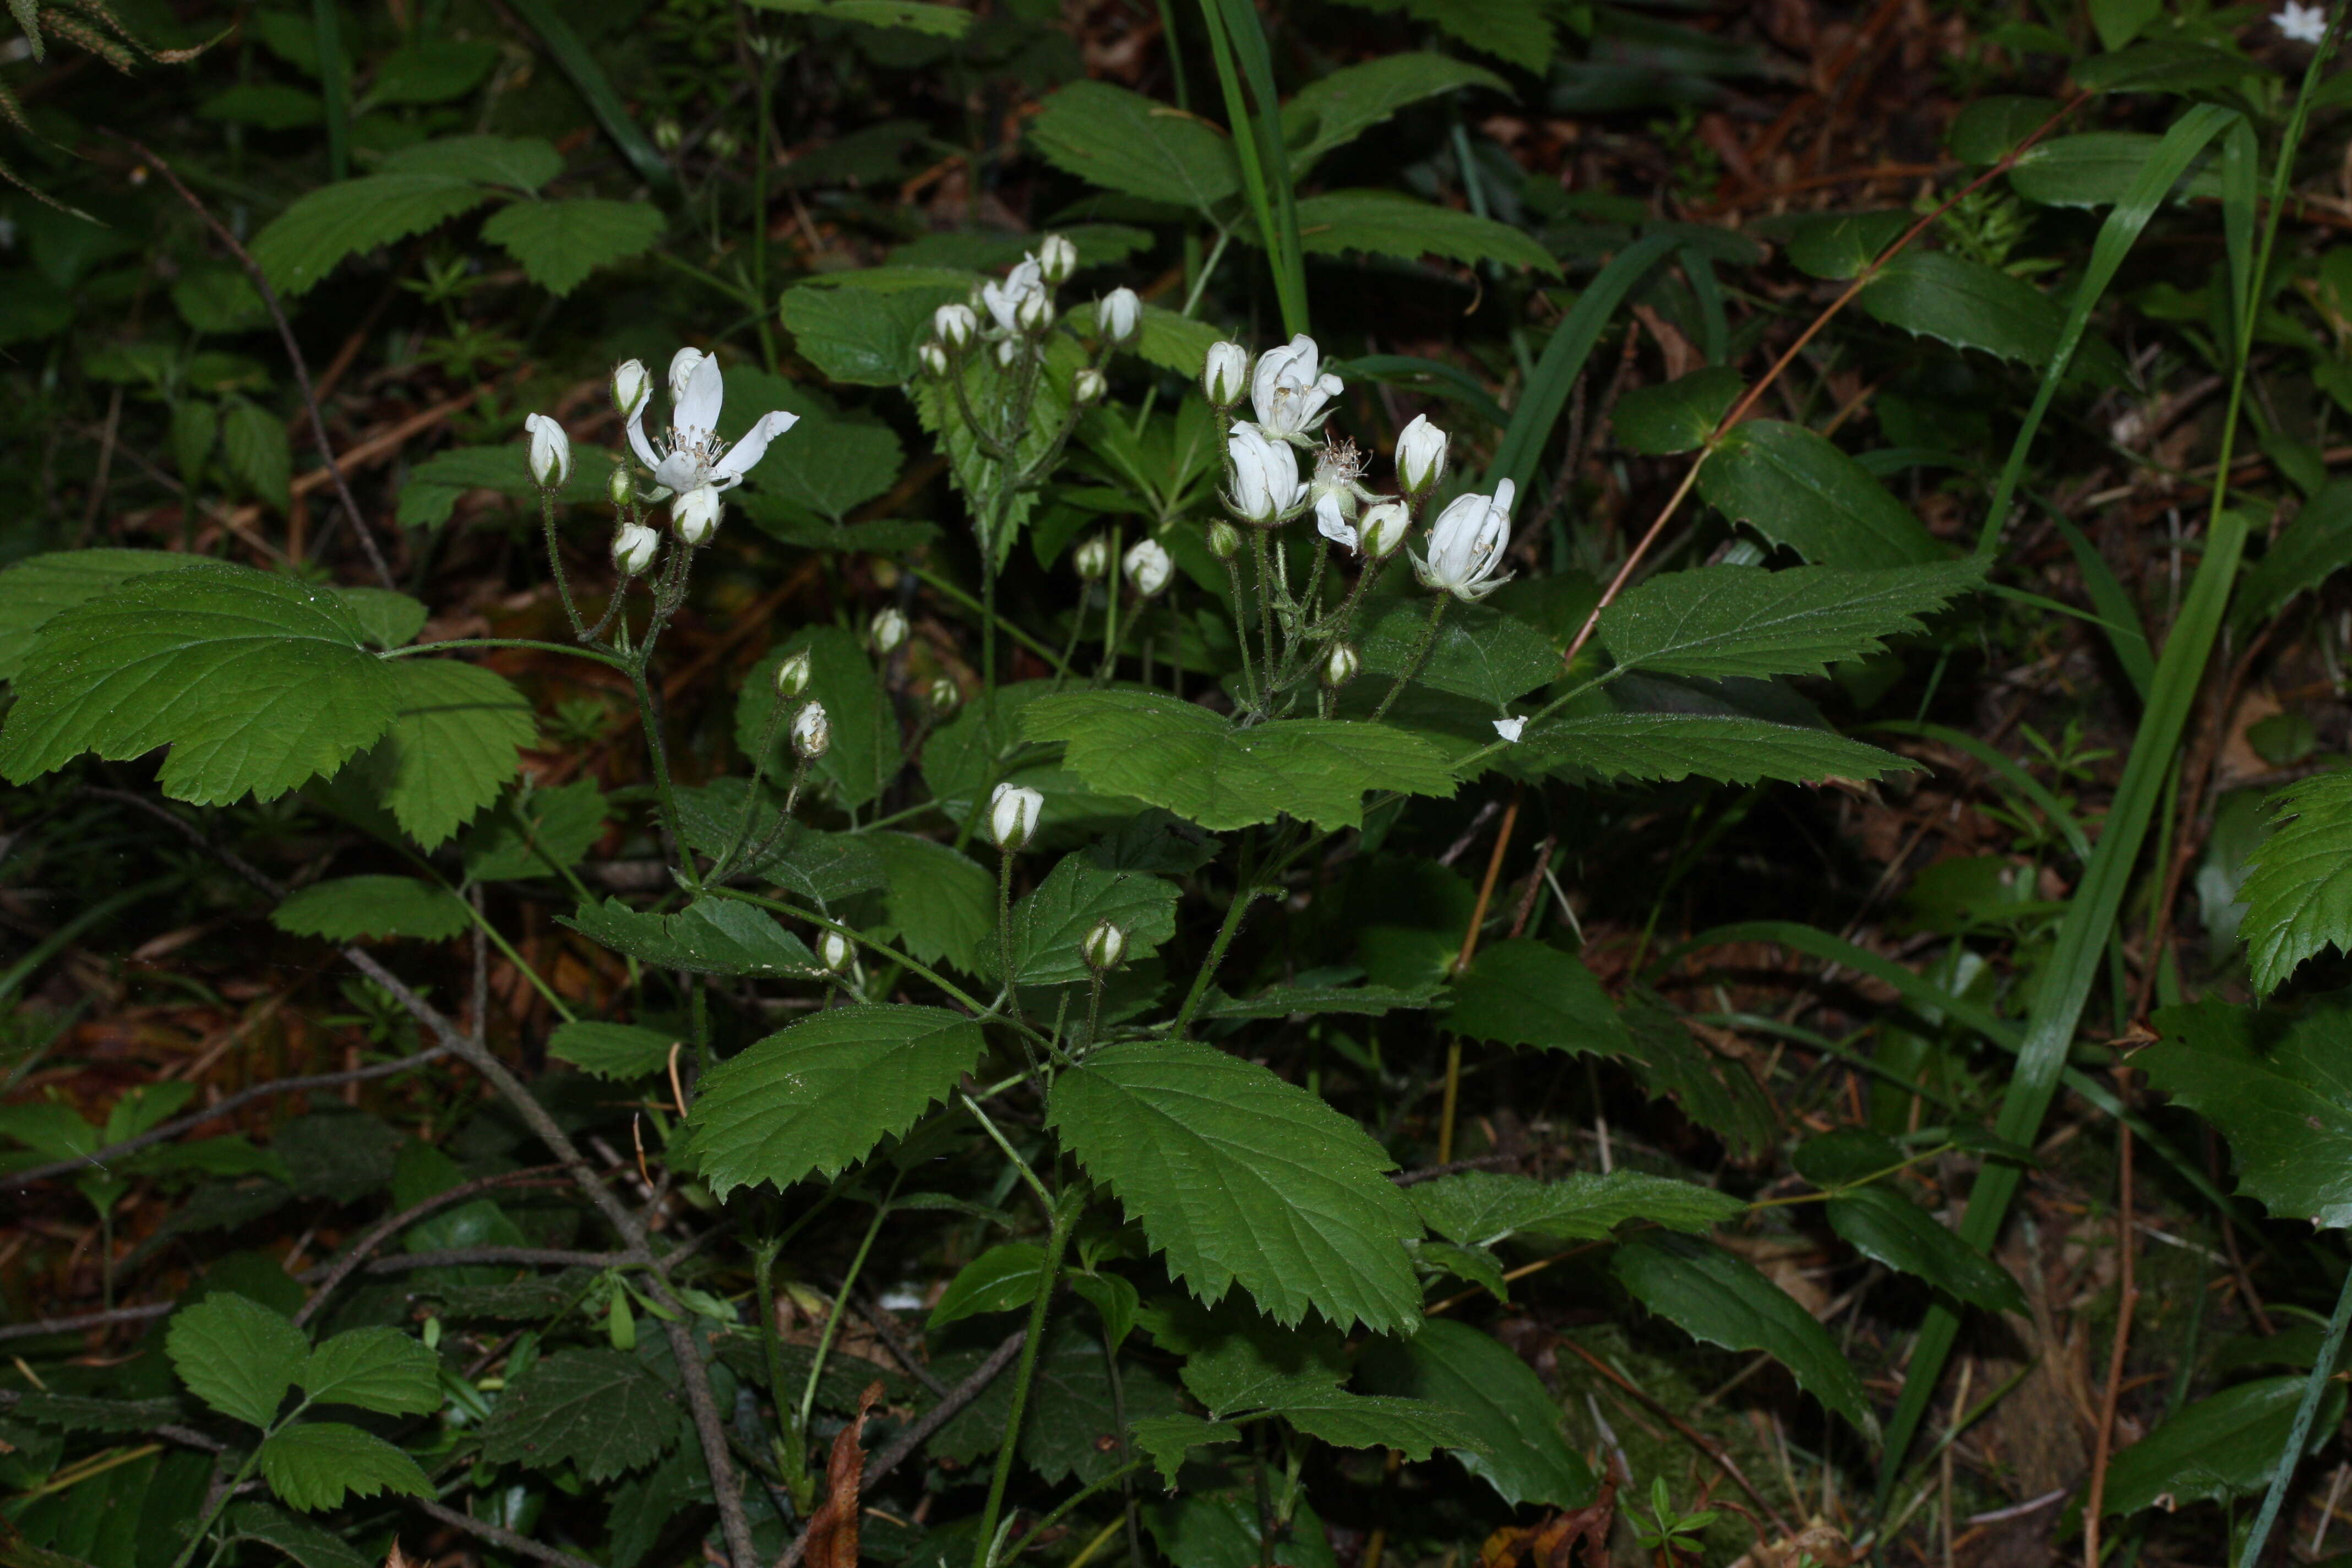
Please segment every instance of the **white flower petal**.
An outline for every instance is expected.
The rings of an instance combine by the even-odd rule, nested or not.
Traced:
[[[655,468],[656,484],[681,494],[691,490],[704,483],[708,474],[707,464],[694,451],[680,449],[659,460]]]
[[[683,399],[695,372],[706,356],[698,349],[688,346],[682,348],[674,355],[667,373],[668,385],[674,401]]]
[[[714,479],[738,480],[762,458],[772,440],[788,431],[798,420],[798,415],[782,411],[772,411],[761,418],[734,447],[730,449],[711,469]]]
[[[1507,742],[1518,743],[1528,721],[1522,717],[1507,717],[1495,720],[1493,725],[1498,735]]]
[[[684,393],[674,408],[673,426],[688,439],[697,439],[696,432],[705,439],[716,427],[724,400],[723,375],[715,357],[705,356],[695,367]]]
[[[650,468],[657,468],[662,460],[645,435],[643,426],[646,406],[650,397],[640,396],[626,426],[626,434],[632,449],[640,461]]]
[[[1338,496],[1328,493],[1317,499],[1315,509],[1318,531],[1322,536],[1351,551],[1359,548],[1358,531],[1347,520]]]

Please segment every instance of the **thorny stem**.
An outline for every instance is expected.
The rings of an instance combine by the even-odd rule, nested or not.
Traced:
[[[1271,561],[1267,529],[1253,527],[1247,530],[1252,541],[1255,570],[1261,638],[1266,681],[1261,699],[1254,701],[1254,705],[1262,714],[1265,703],[1271,700],[1276,664],[1274,631]]]
[[[1235,615],[1236,639],[1240,650],[1245,696],[1253,710],[1259,706],[1258,689],[1246,632],[1242,629],[1241,619],[1244,597],[1237,560],[1229,557],[1224,563],[1231,586]]]
[[[554,490],[543,487],[539,489],[540,504],[551,574],[559,590],[561,600],[568,620],[577,639],[586,641],[591,637],[578,610],[562,562],[554,517]]]
[[[1442,622],[1453,600],[1451,593],[1441,591],[1434,595],[1431,611],[1412,655],[1370,717],[1376,721],[1383,718],[1410,682],[1418,676],[1433,647]]]

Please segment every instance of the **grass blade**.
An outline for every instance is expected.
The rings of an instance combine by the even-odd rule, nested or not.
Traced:
[[[666,198],[679,195],[675,172],[635,121],[608,78],[580,38],[545,0],[511,0],[512,7],[539,36],[541,42],[580,93],[596,120],[641,178]]]
[[[320,63],[320,81],[327,136],[331,178],[339,182],[350,176],[351,100],[346,55],[341,39],[341,19],[335,0],[313,0],[313,26]]]
[[[1286,331],[1295,335],[1311,330],[1295,202],[1265,41],[1255,13],[1244,0],[1202,0],[1202,8],[1249,203],[1268,256]],[[1259,112],[1252,114],[1247,99],[1255,98]]]
[[[1510,417],[1476,377],[1457,366],[1433,360],[1402,354],[1364,355],[1330,365],[1331,370],[1353,380],[1358,378],[1430,392],[1457,403],[1500,429],[1507,426]]]

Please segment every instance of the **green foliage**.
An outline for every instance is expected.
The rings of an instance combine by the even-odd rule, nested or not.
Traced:
[[[1307,84],[1282,106],[1282,123],[1294,173],[1302,176],[1317,160],[1416,102],[1473,86],[1507,92],[1504,79],[1476,65],[1433,52],[1410,52],[1386,56],[1335,70]]]
[[[1328,255],[1357,251],[1413,261],[1430,254],[1464,263],[1491,261],[1557,274],[1559,263],[1523,231],[1486,217],[1374,189],[1328,192],[1297,202],[1300,243],[1308,253]]]
[[[0,574],[0,681],[17,679],[41,629],[60,612],[96,598],[133,576],[205,564],[204,558],[156,551],[95,549],[37,555],[15,563]]]
[[[2284,981],[2303,962],[2327,947],[2352,951],[2352,773],[2326,772],[2289,785],[2273,796],[2273,830],[2250,857],[2250,869],[2239,895],[2248,909],[2240,929],[2248,947],[2256,991],[2268,994]]]
[[[629,910],[618,899],[582,905],[563,921],[606,946],[652,964],[702,973],[808,978],[822,972],[822,966],[803,941],[761,910],[738,900],[707,895],[676,914],[661,915]]]
[[[373,755],[383,803],[403,828],[424,848],[437,847],[492,803],[521,765],[518,751],[538,741],[538,725],[528,701],[508,680],[491,670],[450,660],[409,659],[389,665],[394,715]]]
[[[2102,1506],[2105,1512],[2129,1514],[2154,1506],[2222,1500],[2260,1491],[2269,1480],[2290,1436],[2294,1412],[2304,1394],[2305,1378],[2299,1375],[2260,1379],[2235,1386],[2180,1408],[2143,1438],[2114,1456]],[[2314,1423],[2315,1447],[2340,1422],[2344,1398],[2340,1385],[2330,1391],[2331,1414]]]
[[[222,1414],[260,1429],[272,1426],[286,1394],[306,1373],[311,1352],[304,1336],[281,1315],[245,1297],[221,1291],[175,1314],[167,1332],[166,1351],[182,1381],[201,1399]]]
[[[437,1361],[433,1352],[414,1337],[388,1328],[360,1329],[336,1335],[313,1349],[298,1382],[312,1402],[352,1405],[387,1415],[422,1415],[438,1409],[441,1400]]]
[[[1465,1246],[1488,1246],[1517,1234],[1553,1241],[1608,1238],[1616,1226],[1638,1221],[1676,1230],[1703,1231],[1744,1211],[1741,1201],[1708,1188],[1633,1171],[1619,1171],[1604,1174],[1579,1172],[1557,1181],[1492,1173],[1461,1173],[1416,1184],[1409,1194],[1428,1228]]]
[[[1698,472],[1701,497],[1730,518],[1750,523],[1765,537],[1818,564],[1851,567],[1885,567],[1924,564],[1945,553],[1918,521],[1859,464],[1816,432],[1786,422],[1759,419],[1746,422],[1728,434]]]
[[[1091,973],[1082,952],[1085,938],[1099,923],[1108,920],[1127,934],[1126,963],[1135,963],[1174,935],[1178,888],[1156,877],[1103,869],[1087,853],[1065,857],[1039,886],[1014,907],[1011,930],[1013,978],[1022,985],[1067,984],[1086,981]],[[1003,963],[983,945],[981,954],[982,972],[1002,978]]]
[[[2280,1216],[2308,1219],[2334,1229],[2352,1226],[2352,1089],[2344,1077],[2341,1038],[2349,1002],[2340,995],[2319,999],[2295,1013],[2235,1007],[2216,999],[2160,1010],[2154,1020],[2162,1038],[2133,1058],[2153,1085],[2204,1117],[2229,1140],[2242,1188]]]
[[[1744,784],[1769,779],[1811,784],[1834,779],[1872,780],[1906,770],[1915,765],[1891,753],[1824,731],[1748,717],[1709,714],[1627,712],[1557,721],[1529,730],[1522,747],[1546,765],[1573,768],[1600,777],[1672,781],[1696,775]]]
[[[291,1507],[311,1512],[341,1507],[347,1496],[368,1498],[386,1492],[414,1496],[431,1496],[432,1483],[412,1458],[382,1438],[348,1425],[335,1422],[307,1422],[273,1432],[257,1451],[261,1471],[278,1498]]]
[[[549,1037],[548,1053],[600,1078],[625,1082],[652,1074],[666,1066],[675,1041],[669,1035],[635,1026],[592,1020],[576,1020],[559,1025]]]
[[[1093,184],[1133,196],[1209,212],[1238,195],[1240,187],[1239,165],[1225,138],[1195,116],[1107,83],[1082,80],[1064,87],[1049,98],[1027,132],[1030,143],[1057,166]]]
[[[1853,1189],[1830,1200],[1826,1214],[1832,1229],[1863,1254],[1889,1268],[1917,1278],[1956,1298],[1991,1311],[2026,1313],[2030,1308],[2023,1292],[1999,1262],[1990,1259],[1916,1205],[1884,1186]]]
[[[638,1358],[610,1350],[566,1349],[540,1360],[509,1384],[481,1431],[483,1457],[494,1463],[519,1463],[545,1473],[572,1464],[590,1481],[608,1480],[654,1461],[679,1436],[679,1416],[661,1379]]]
[[[661,210],[648,203],[614,201],[597,198],[575,198],[555,201],[517,202],[494,214],[483,226],[483,237],[502,246],[521,266],[532,280],[559,297],[573,291],[595,268],[641,255],[656,242],[665,225]]]
[[[1596,1477],[1566,1441],[1557,1404],[1539,1378],[1517,1355],[1489,1336],[1451,1319],[1432,1319],[1410,1338],[1376,1341],[1363,1356],[1360,1373],[1368,1386],[1383,1394],[1422,1400],[1452,1412],[1466,1442],[1453,1447],[1454,1458],[1470,1473],[1486,1481],[1507,1504],[1538,1503],[1564,1510],[1584,1507],[1598,1490]]]
[[[1631,451],[1649,455],[1666,455],[1695,450],[1706,444],[1745,388],[1745,379],[1728,366],[1706,366],[1663,384],[1634,389],[1622,398],[1611,416],[1617,440]]]
[[[1699,678],[1822,674],[1831,664],[1881,652],[1884,638],[1922,630],[1917,616],[1933,611],[1976,585],[1981,569],[1971,562],[1861,571],[1820,565],[1768,573],[1744,567],[1714,567],[1664,574],[1632,589],[1601,613],[1600,638],[1620,667]]]
[[[415,878],[383,875],[365,875],[321,881],[291,895],[271,913],[272,922],[288,933],[344,942],[368,938],[406,937],[442,942],[467,931],[471,921],[464,902],[446,889]]]

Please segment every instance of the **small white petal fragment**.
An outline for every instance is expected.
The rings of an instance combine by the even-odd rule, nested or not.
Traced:
[[[1524,717],[1507,717],[1492,721],[1496,732],[1506,742],[1516,743],[1521,739],[1527,721]]]

